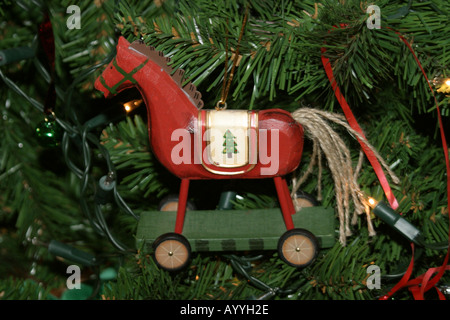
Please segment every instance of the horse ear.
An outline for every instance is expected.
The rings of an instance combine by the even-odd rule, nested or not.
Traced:
[[[130,45],[130,43],[122,36],[120,36],[118,40],[118,47],[124,47],[128,48]]]

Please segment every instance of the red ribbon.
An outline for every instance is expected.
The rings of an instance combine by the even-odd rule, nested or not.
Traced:
[[[411,243],[412,253],[412,258],[406,272],[400,281],[390,290],[388,294],[380,298],[380,300],[387,300],[397,291],[407,286],[416,300],[423,300],[425,292],[434,287],[436,290],[441,300],[445,300],[445,297],[435,285],[440,279],[446,270],[450,270],[450,266],[447,265],[449,259],[450,247],[450,225],[449,228],[449,246],[442,266],[435,268],[430,268],[422,275],[412,280],[409,280],[413,272],[414,260],[414,243]],[[450,164],[446,139],[441,116],[440,108],[433,89],[423,68],[413,49],[407,40],[398,32],[394,31],[405,44],[413,55],[423,75],[426,80],[434,99],[437,111],[444,156],[446,164],[447,178],[447,201],[448,207],[450,210]],[[349,106],[341,92],[334,77],[331,65],[329,59],[324,56],[326,49],[322,47],[322,61],[325,71],[330,82],[336,97],[351,127],[364,137],[362,131],[355,118]],[[388,200],[391,206],[394,210],[398,208],[398,203],[390,188],[389,184],[379,163],[373,153],[360,139],[359,141],[378,178]],[[342,29],[348,25],[341,24]],[[438,274],[434,278],[430,278],[436,273]],[[449,222],[450,220],[450,211],[449,213]],[[390,27],[386,29],[392,30]]]
[[[450,270],[450,266],[447,266],[450,252],[450,225],[449,228],[449,243],[444,261],[441,267],[427,269],[427,272],[413,280],[407,282],[404,286],[409,286],[409,290],[413,293],[413,295],[416,300],[424,300],[424,293],[434,287],[438,293],[440,299],[445,300],[445,297],[435,285],[440,279],[446,270]],[[427,76],[426,73],[421,64],[413,49],[407,40],[398,32],[394,31],[405,44],[411,52],[423,75],[433,96],[436,108],[440,130],[442,144],[446,166],[447,186],[447,201],[448,209],[450,209],[450,164],[448,152],[448,148],[445,136],[441,114],[438,102]],[[437,272],[437,274],[434,278],[430,279],[432,275]],[[449,214],[448,212],[450,222],[450,211]],[[392,30],[390,27],[386,29]],[[410,262],[413,263],[413,258]],[[390,290],[393,291],[391,295],[396,291]]]
[[[41,42],[43,46],[44,51],[49,61],[52,71],[55,65],[55,47],[53,30],[51,21],[48,14],[45,14],[43,22],[39,26],[38,35]]]
[[[412,258],[406,272],[405,273],[402,278],[389,292],[389,293],[379,299],[380,300],[386,300],[390,298],[395,292],[402,288],[406,286],[408,282],[408,280],[412,274],[414,263],[414,243],[411,243],[412,254]]]
[[[56,100],[56,93],[54,84],[55,62],[55,43],[53,30],[51,21],[48,14],[45,14],[44,20],[39,26],[38,35],[42,45],[50,66],[50,72],[51,80],[44,106],[44,113],[49,114],[53,112],[55,106]]]
[[[324,56],[326,49],[322,48],[321,50],[322,54],[321,59],[326,73],[336,97],[343,110],[344,113],[350,126],[364,138],[365,138],[364,134],[351,110],[351,109],[341,92],[338,86],[332,70],[331,64],[329,59]],[[375,172],[387,198],[391,206],[394,210],[398,208],[398,202],[391,190],[389,183],[380,164],[372,150],[370,150],[364,142],[359,139],[358,140],[365,154],[372,166]],[[341,24],[341,28],[346,25]]]

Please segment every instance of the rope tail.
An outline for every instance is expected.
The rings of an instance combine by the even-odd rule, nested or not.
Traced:
[[[357,223],[357,216],[365,212],[367,216],[368,229],[371,236],[376,234],[371,221],[368,208],[365,201],[363,194],[357,181],[357,177],[362,164],[363,154],[361,150],[359,160],[355,170],[353,167],[351,155],[347,146],[336,131],[332,127],[329,123],[334,123],[343,127],[354,137],[363,141],[367,148],[371,149],[394,183],[398,184],[399,180],[374,148],[367,140],[349,126],[343,115],[328,112],[310,108],[300,108],[292,113],[293,118],[304,127],[306,136],[313,141],[313,152],[311,162],[302,177],[295,179],[292,191],[293,197],[302,183],[312,171],[312,168],[317,161],[319,164],[319,175],[321,175],[321,170],[320,166],[322,152],[326,159],[334,181],[336,200],[336,206],[340,224],[339,230],[340,232],[339,240],[342,245],[346,245],[346,238],[352,234],[350,225]],[[353,215],[351,220],[351,200],[353,203]],[[320,182],[317,190],[321,191]]]

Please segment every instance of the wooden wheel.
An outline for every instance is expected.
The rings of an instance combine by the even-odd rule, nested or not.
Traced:
[[[302,229],[291,229],[283,234],[278,243],[278,251],[281,259],[289,265],[296,267],[305,267],[311,264],[316,258],[319,248],[318,242],[315,236],[309,231]]]
[[[176,212],[178,208],[178,195],[169,195],[161,200],[158,207],[159,211],[174,211]],[[186,209],[187,211],[196,209],[195,205],[191,202],[187,201],[186,205]]]
[[[188,263],[190,258],[191,252],[190,244],[185,237],[179,234],[175,233],[168,233],[163,235],[156,239],[153,245],[154,249],[154,257],[157,265],[163,269],[170,271],[177,271],[183,269]]]
[[[309,207],[313,207],[318,205],[318,203],[316,199],[314,197],[307,193],[302,191],[298,191],[294,200],[294,204],[297,209],[298,207],[300,211],[302,209],[300,208]]]

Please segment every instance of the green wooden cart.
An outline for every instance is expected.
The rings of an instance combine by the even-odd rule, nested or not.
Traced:
[[[189,263],[189,259],[192,252],[212,252],[221,251],[225,252],[271,250],[278,250],[280,257],[285,263],[297,267],[304,267],[312,263],[321,248],[328,248],[333,246],[335,242],[335,218],[333,209],[320,206],[304,207],[292,216],[295,228],[287,231],[279,208],[268,209],[236,210],[187,210],[182,234],[173,232],[176,219],[176,208],[168,208],[174,211],[157,211],[143,212],[140,217],[136,237],[137,247],[153,255],[159,267],[172,271],[182,269]]]

